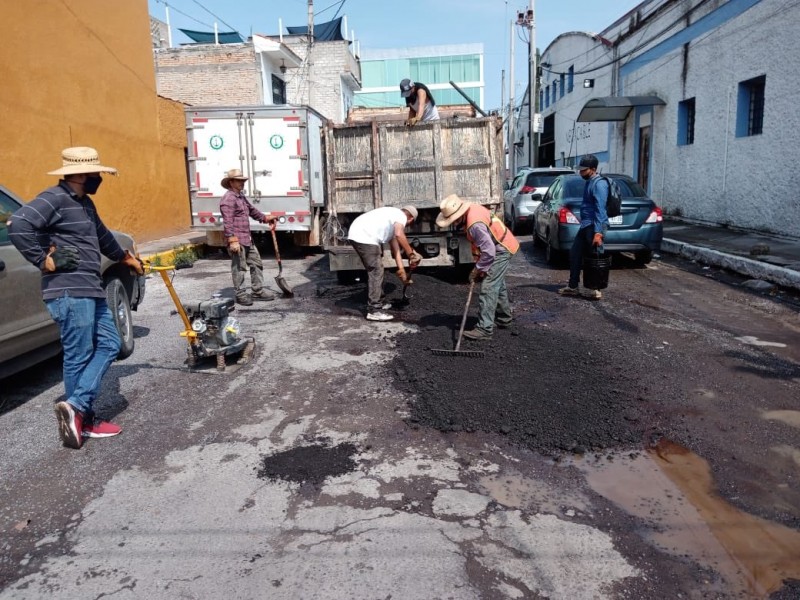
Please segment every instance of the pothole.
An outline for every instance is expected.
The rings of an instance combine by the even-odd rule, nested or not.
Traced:
[[[348,443],[343,443],[333,447],[329,447],[321,444],[299,447],[275,454],[263,457],[257,476],[262,479],[291,481],[289,482],[320,484],[327,478],[342,475],[355,470],[358,464],[351,458],[359,451],[355,445]]]

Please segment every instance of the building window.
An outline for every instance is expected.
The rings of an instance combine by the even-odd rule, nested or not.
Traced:
[[[278,105],[286,104],[286,91],[285,82],[278,77],[272,74],[272,100],[273,104]]]
[[[762,134],[763,128],[765,81],[765,75],[739,83],[738,92],[736,131],[737,138]]]
[[[539,109],[541,110],[544,106],[544,90],[540,88],[539,93]]]
[[[574,81],[574,66],[570,66],[568,70],[567,79],[567,92],[570,93],[573,91]]]
[[[678,108],[678,145],[690,145],[694,143],[695,115],[695,98],[691,98],[680,102]]]
[[[552,100],[553,104],[555,104],[558,98],[558,81],[554,81],[552,85]]]
[[[560,75],[560,88],[559,86],[560,93],[560,97],[563,97],[565,93],[565,88],[566,74],[562,73]]]

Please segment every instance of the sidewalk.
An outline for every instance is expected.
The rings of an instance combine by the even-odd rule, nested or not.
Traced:
[[[682,221],[664,219],[664,237],[661,248],[662,253],[674,254],[712,266],[720,267],[754,279],[764,280],[782,286],[800,290],[800,241],[709,226],[696,225]]]
[[[677,255],[705,264],[723,268],[751,278],[767,281],[781,286],[800,290],[800,241],[709,226],[698,225],[678,220],[670,219],[664,221],[664,237],[660,252]],[[176,247],[187,246],[204,246],[205,233],[189,231],[183,234],[141,244],[137,247],[143,259],[151,259],[159,255],[162,264],[170,264]]]

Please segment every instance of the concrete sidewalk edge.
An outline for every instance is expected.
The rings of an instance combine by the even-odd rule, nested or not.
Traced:
[[[663,238],[660,251],[677,255],[709,265],[724,268],[752,278],[765,280],[781,286],[800,290],[800,272],[795,271],[755,260],[724,253],[707,248],[701,247],[671,239]]]
[[[170,265],[174,263],[176,251],[179,249],[192,249],[196,250],[198,255],[202,257],[205,253],[205,242],[198,243],[192,242],[187,242],[170,249],[162,251],[154,251],[150,252],[144,251],[140,253],[140,257],[145,263],[152,262],[156,262],[163,266]]]

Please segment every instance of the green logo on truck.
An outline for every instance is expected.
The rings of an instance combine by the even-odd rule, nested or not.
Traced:
[[[284,140],[282,136],[278,134],[274,134],[276,135],[271,136],[269,142],[271,147],[276,150],[282,148],[284,144]]]
[[[212,149],[217,150],[221,149],[224,143],[222,137],[218,135],[214,135],[210,138],[209,143]]]

